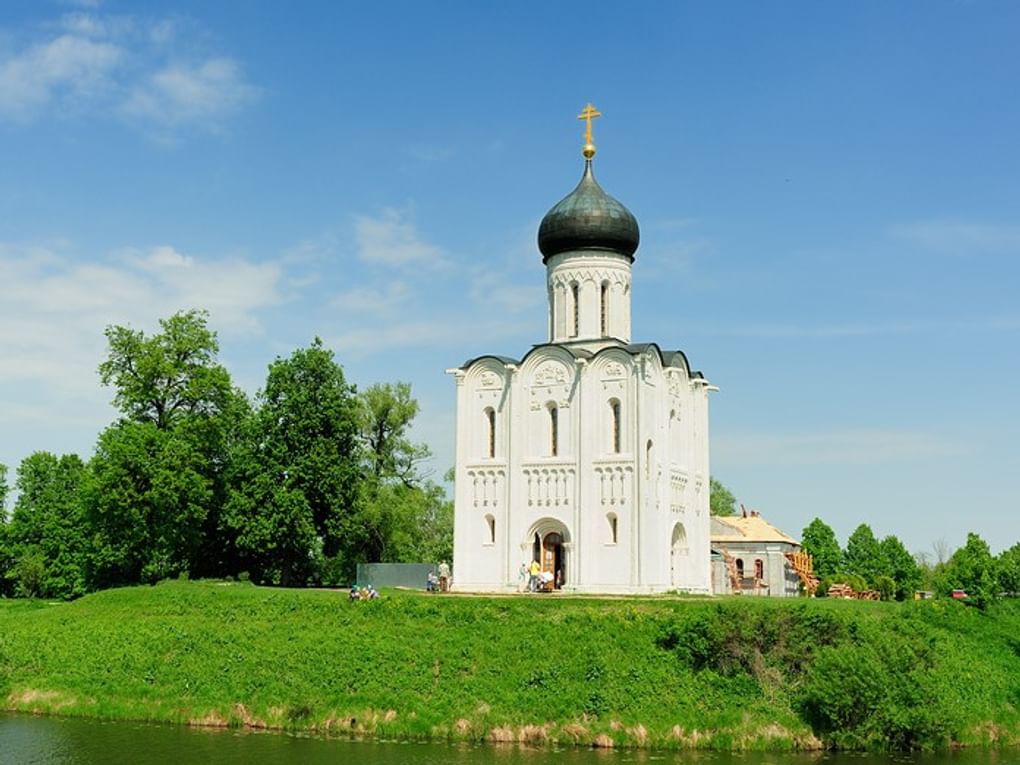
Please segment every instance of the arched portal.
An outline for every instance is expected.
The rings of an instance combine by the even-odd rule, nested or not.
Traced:
[[[674,527],[671,542],[671,583],[674,588],[678,588],[683,584],[684,569],[688,551],[686,531],[682,523],[677,523]]]
[[[542,572],[541,576],[544,584],[543,590],[559,589],[568,582],[569,533],[563,524],[555,519],[547,518],[536,523],[529,532],[529,540],[532,560],[538,561]]]

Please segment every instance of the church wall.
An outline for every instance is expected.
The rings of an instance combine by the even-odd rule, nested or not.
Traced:
[[[454,550],[453,571],[454,581],[466,589],[484,583],[498,582],[505,578],[506,566],[505,542],[509,518],[509,476],[507,456],[510,450],[509,372],[497,359],[483,359],[457,378],[458,385],[456,451]],[[492,410],[491,421],[485,413]]]
[[[483,359],[464,372],[458,386],[458,429],[454,577],[458,589],[487,590],[515,588],[520,564],[531,560],[533,532],[560,531],[568,541],[567,588],[598,592],[661,591],[673,589],[706,592],[710,589],[708,530],[707,459],[696,457],[697,445],[706,446],[705,387],[689,383],[685,370],[662,369],[656,352],[636,358],[623,349],[606,349],[588,362],[577,362],[569,352],[555,346],[536,349],[518,370],[505,368],[497,359]],[[550,407],[557,409],[557,450],[552,455]],[[619,452],[615,446],[613,402],[619,403]],[[497,426],[495,440],[489,435],[492,422]]]
[[[635,408],[632,361],[628,353],[617,351],[602,354],[584,366],[581,393],[583,426],[579,432],[582,449],[582,468],[584,473],[581,542],[582,586],[598,591],[626,591],[636,583],[635,561],[637,538],[637,478],[635,468],[633,428],[632,424]],[[615,449],[613,401],[619,404],[619,452]],[[616,526],[615,543],[612,537],[612,521]]]

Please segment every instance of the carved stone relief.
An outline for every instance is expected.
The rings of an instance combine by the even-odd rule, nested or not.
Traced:
[[[626,373],[626,369],[621,363],[613,361],[606,364],[604,371],[604,378],[609,379],[617,379],[625,377]]]
[[[541,364],[536,371],[534,375],[534,384],[541,386],[550,386],[556,384],[567,384],[567,371],[563,365],[557,362],[548,361]]]

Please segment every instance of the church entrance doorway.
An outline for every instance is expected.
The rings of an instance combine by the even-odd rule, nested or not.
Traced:
[[[533,559],[539,561],[541,568],[541,589],[548,591],[561,588],[566,582],[566,553],[563,535],[556,531],[550,531],[543,535],[537,532],[534,536],[533,551]]]

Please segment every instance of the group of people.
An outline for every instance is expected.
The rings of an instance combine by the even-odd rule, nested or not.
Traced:
[[[426,582],[426,591],[431,592],[447,592],[449,589],[451,576],[450,567],[446,561],[441,561],[437,568],[437,571],[429,571]]]
[[[375,589],[373,585],[369,584],[360,588],[356,585],[352,585],[349,594],[349,601],[370,600],[378,599],[380,597],[379,592]]]
[[[518,592],[530,592],[549,591],[562,585],[562,571],[557,571],[555,575],[550,571],[543,570],[538,560],[532,560],[530,564],[522,562],[518,574]]]

